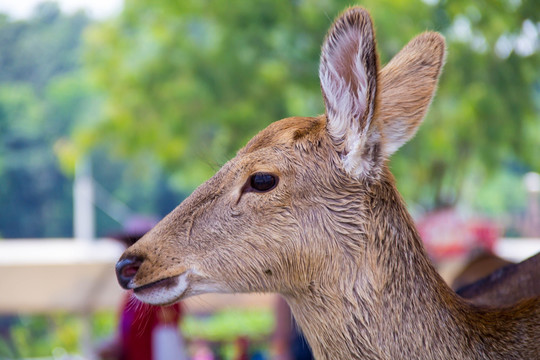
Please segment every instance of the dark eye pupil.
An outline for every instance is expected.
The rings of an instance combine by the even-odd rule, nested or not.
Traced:
[[[267,191],[272,189],[276,184],[276,178],[274,175],[266,173],[257,173],[251,176],[251,184],[250,184],[252,188],[258,191]]]

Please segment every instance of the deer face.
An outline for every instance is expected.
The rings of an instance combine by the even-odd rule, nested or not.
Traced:
[[[298,288],[308,287],[313,280],[305,271],[322,267],[331,250],[329,241],[315,243],[324,237],[313,235],[332,222],[333,212],[328,208],[329,202],[324,197],[335,197],[335,182],[347,177],[331,164],[341,161],[326,131],[326,120],[323,116],[316,118],[288,118],[273,124],[259,134],[212,178],[201,186],[152,230],[126,251],[118,265],[120,283],[127,288],[133,288],[137,297],[144,301],[159,304],[169,303],[187,296],[208,292],[291,292]]]
[[[425,33],[414,39],[379,73],[371,20],[366,10],[353,8],[345,12],[333,25],[322,48],[320,75],[326,114],[315,118],[288,118],[272,124],[255,137],[213,177],[201,186],[153,229],[123,254],[116,267],[120,284],[127,289],[132,289],[140,300],[154,304],[167,304],[192,295],[210,292],[274,292],[297,295],[324,281],[332,282],[339,273],[340,259],[350,253],[362,254],[369,239],[365,226],[370,220],[370,200],[374,195],[370,185],[389,180],[386,176],[386,159],[414,134],[427,109],[436,85],[444,54],[444,42],[439,34]]]

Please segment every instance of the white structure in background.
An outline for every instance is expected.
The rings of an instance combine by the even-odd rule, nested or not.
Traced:
[[[524,181],[527,191],[531,193],[536,193],[536,194],[540,193],[540,174],[534,172],[530,172],[524,175]]]
[[[135,218],[133,211],[125,204],[117,199],[102,186],[93,179],[91,163],[88,159],[83,159],[77,163],[73,187],[73,218],[74,238],[80,242],[90,242],[96,238],[96,228],[95,207],[97,207],[121,225],[125,227],[131,220]]]
[[[103,309],[117,310],[123,292],[118,285],[114,271],[114,266],[124,249],[123,245],[113,240],[101,239],[91,242],[79,242],[72,239],[18,239],[0,241],[0,295],[0,314],[27,314],[65,312],[84,314]]]
[[[534,172],[530,172],[525,175],[523,179],[527,193],[527,210],[524,227],[525,236],[534,237],[540,237],[540,174]]]
[[[106,239],[96,239],[95,205],[123,225],[132,215],[132,211],[124,204],[113,197],[102,187],[93,180],[90,159],[83,159],[77,164],[73,188],[73,221],[75,241],[71,239],[23,239],[0,241],[0,294],[8,294],[0,297],[0,314],[40,314],[60,311],[78,314],[83,320],[83,326],[80,342],[83,357],[88,360],[96,359],[92,347],[90,314],[101,309],[118,309],[123,292],[117,283],[114,270],[115,264],[125,248],[120,242]]]
[[[74,236],[77,241],[88,242],[95,239],[95,222],[94,199],[94,185],[92,177],[91,165],[89,159],[83,159],[77,163],[73,188],[73,207],[74,215],[73,220]]]

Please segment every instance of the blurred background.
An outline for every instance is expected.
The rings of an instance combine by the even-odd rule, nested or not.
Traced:
[[[352,2],[348,0],[205,0],[120,0],[100,1],[66,0],[54,2],[0,0],[0,359],[95,357],[95,345],[114,334],[121,295],[112,270],[123,246],[109,238],[136,233],[163,217],[222,165],[257,132],[275,120],[294,115],[314,116],[324,112],[317,75],[320,45],[334,17]],[[449,282],[466,260],[479,251],[493,253],[507,261],[519,261],[540,250],[540,3],[535,0],[366,0],[357,4],[367,7],[374,19],[381,62],[386,63],[415,35],[428,29],[442,32],[448,41],[448,56],[435,100],[417,136],[394,156],[390,165],[431,255]],[[181,328],[188,344],[212,344],[214,358],[240,359],[249,342],[251,358],[268,358],[276,322],[273,297],[225,297],[223,301],[209,298],[186,304]]]

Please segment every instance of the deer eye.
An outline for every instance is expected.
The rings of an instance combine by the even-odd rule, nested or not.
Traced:
[[[261,192],[266,192],[273,189],[277,185],[278,181],[278,177],[272,174],[268,173],[263,173],[262,172],[251,175],[250,180],[250,186],[254,191]]]

